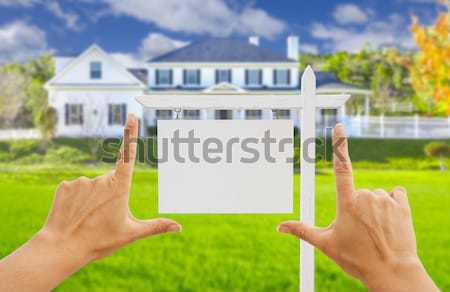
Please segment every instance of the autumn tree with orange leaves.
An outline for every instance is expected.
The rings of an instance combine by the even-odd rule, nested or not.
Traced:
[[[450,115],[450,15],[449,10],[450,4],[450,0],[446,0],[442,3],[447,6],[447,11],[439,14],[434,24],[428,27],[419,25],[417,18],[414,18],[411,30],[413,34],[419,50],[409,67],[412,85],[417,95],[417,105],[420,109],[428,114]]]

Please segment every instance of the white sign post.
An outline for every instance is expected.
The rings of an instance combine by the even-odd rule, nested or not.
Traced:
[[[302,76],[301,95],[289,93],[282,94],[260,93],[205,93],[199,94],[195,93],[163,94],[137,97],[137,101],[147,108],[175,110],[184,109],[226,109],[233,110],[254,109],[269,110],[282,109],[299,110],[301,114],[300,124],[301,140],[301,155],[300,218],[304,223],[314,224],[315,182],[315,143],[316,133],[315,120],[316,110],[325,108],[336,109],[345,104],[350,95],[316,95],[316,78],[312,69],[309,65]],[[301,241],[300,248],[300,292],[314,292],[314,248],[306,242]]]

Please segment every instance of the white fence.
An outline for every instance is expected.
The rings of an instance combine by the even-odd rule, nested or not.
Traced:
[[[8,140],[25,139],[40,139],[41,135],[39,131],[35,129],[9,129],[7,130],[0,130],[0,141]]]
[[[387,138],[410,139],[450,139],[450,118],[431,118],[415,116],[407,117],[363,116],[352,116],[350,117],[342,117],[341,121],[345,126],[349,136],[353,137],[370,138]],[[320,124],[319,128],[332,127],[332,123],[337,119],[332,117],[324,117],[324,122]]]

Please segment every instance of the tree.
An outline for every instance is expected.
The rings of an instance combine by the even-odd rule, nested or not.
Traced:
[[[19,70],[19,67],[6,67],[0,69],[0,116],[4,126],[8,127],[12,127],[16,119],[17,119],[23,108],[26,100],[26,89],[29,83],[29,78]]]
[[[410,67],[411,80],[418,97],[418,104],[422,110],[430,114],[450,114],[450,14],[447,8],[447,12],[440,13],[433,25],[427,27],[419,25],[417,18],[413,18],[413,23],[411,29],[418,47],[419,51],[416,55]],[[450,1],[446,0],[447,5],[450,6]]]
[[[34,124],[40,131],[45,144],[52,138],[55,132],[57,119],[56,111],[49,105],[47,92],[44,88],[44,83],[54,76],[54,66],[52,57],[49,55],[44,55],[39,58],[32,60],[25,66],[27,74],[32,78],[26,90],[27,100],[26,106],[32,113]]]
[[[408,82],[409,74],[407,66],[403,63],[409,54],[401,53],[396,49],[392,48],[388,48],[381,50],[372,50],[365,48],[354,54],[346,52],[338,52],[328,57],[322,70],[333,72],[342,82],[358,87],[369,88],[373,91],[373,100],[382,111],[385,111],[389,104],[394,101],[401,102],[411,100],[414,94],[410,83]]]

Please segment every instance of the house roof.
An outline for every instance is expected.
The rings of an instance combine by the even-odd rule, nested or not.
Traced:
[[[297,61],[276,53],[268,49],[254,45],[242,40],[223,38],[216,38],[192,43],[184,47],[175,50],[153,59],[149,60],[150,63],[161,63],[165,62],[172,63],[180,63],[210,62],[212,63],[235,62],[243,63],[250,62],[260,63],[275,62],[297,63]]]

